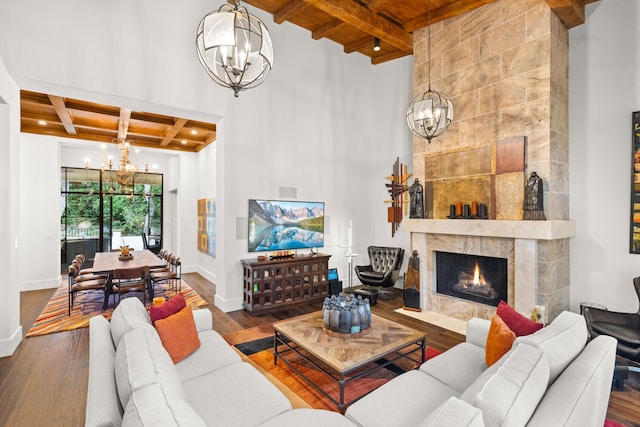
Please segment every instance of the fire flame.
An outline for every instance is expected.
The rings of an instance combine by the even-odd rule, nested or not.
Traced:
[[[479,267],[477,262],[476,261],[475,266],[473,280],[473,284],[475,285],[479,285],[480,283],[480,272]]]

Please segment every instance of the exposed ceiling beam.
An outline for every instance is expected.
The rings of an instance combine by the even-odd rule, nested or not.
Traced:
[[[585,21],[585,2],[592,2],[588,0],[546,0],[546,2],[563,22],[568,29],[583,24]]]
[[[166,135],[160,145],[162,147],[166,147],[175,137],[180,130],[184,127],[188,120],[180,118],[180,119],[176,120],[174,125],[167,129]]]
[[[348,25],[342,21],[338,19],[334,19],[325,24],[320,26],[312,31],[312,39],[316,40],[320,39],[330,34],[331,32],[339,30],[340,27]]]
[[[215,141],[216,137],[216,132],[211,132],[207,138],[205,140],[205,144],[207,144],[207,145]]]
[[[73,124],[73,120],[69,111],[66,107],[64,100],[62,97],[52,95],[48,95],[50,101],[54,108],[56,113],[65,129],[66,133],[70,135],[76,135],[77,132]]]
[[[277,24],[281,24],[294,14],[306,7],[306,5],[303,0],[291,0],[281,8],[274,14],[274,20]]]
[[[367,4],[367,8],[372,11],[377,11],[381,9],[387,4],[398,0],[372,0]]]
[[[363,38],[347,44],[345,44],[344,49],[344,53],[351,53],[366,48],[368,45],[373,50],[374,41],[373,37],[368,36]]]
[[[120,114],[118,122],[118,139],[126,139],[128,131],[132,110],[127,108],[120,108]]]
[[[380,64],[389,61],[413,54],[412,50],[406,51],[395,50],[393,51],[386,52],[382,54],[371,57],[371,63],[374,65]]]
[[[368,34],[384,39],[385,42],[401,50],[413,49],[413,35],[376,14],[365,7],[358,4],[350,0],[304,0],[304,2],[326,13],[331,15],[360,30]]]
[[[496,0],[460,0],[442,7],[431,10],[431,18],[430,20],[432,24],[461,14],[472,10],[495,1]],[[411,32],[429,25],[429,13],[426,13],[405,23],[404,28],[406,31]]]

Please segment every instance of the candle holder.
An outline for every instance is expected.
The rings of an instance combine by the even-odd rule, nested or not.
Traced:
[[[487,205],[482,203],[475,202],[471,202],[471,204],[462,204],[460,201],[455,204],[451,204],[449,208],[449,215],[447,215],[447,218],[452,219],[489,219],[488,214]]]
[[[450,210],[449,214],[446,218],[453,219],[458,219],[463,218],[462,213],[462,206],[460,202],[457,203],[459,204],[451,204],[450,206]]]

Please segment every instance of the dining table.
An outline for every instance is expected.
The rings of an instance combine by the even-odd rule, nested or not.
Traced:
[[[131,257],[125,259],[121,259],[119,251],[103,252],[96,252],[92,269],[94,274],[108,274],[109,277],[105,291],[103,309],[106,309],[109,297],[111,293],[111,280],[114,270],[125,268],[137,268],[144,267],[153,268],[165,266],[165,262],[150,250],[134,250],[130,252]],[[150,300],[153,300],[153,286],[149,280],[148,291]]]

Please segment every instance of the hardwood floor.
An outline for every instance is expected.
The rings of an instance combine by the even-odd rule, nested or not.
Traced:
[[[0,426],[22,427],[43,426],[83,426],[88,378],[88,329],[79,329],[73,331],[26,338],[22,342],[12,357],[0,358]],[[213,315],[213,328],[222,335],[248,328],[268,324],[297,315],[319,310],[320,304],[313,304],[257,315],[252,315],[243,311],[224,313],[214,305],[215,285],[195,273],[183,274],[188,282],[208,303]],[[402,303],[401,291],[396,290],[381,299],[372,309],[374,313],[426,332],[429,345],[443,351],[463,340],[463,336],[394,312]],[[614,391],[610,400],[608,417],[631,427],[640,426],[640,393],[637,388],[640,379],[632,377],[628,380],[624,391]],[[53,289],[21,293],[21,323],[25,334],[53,294]]]

